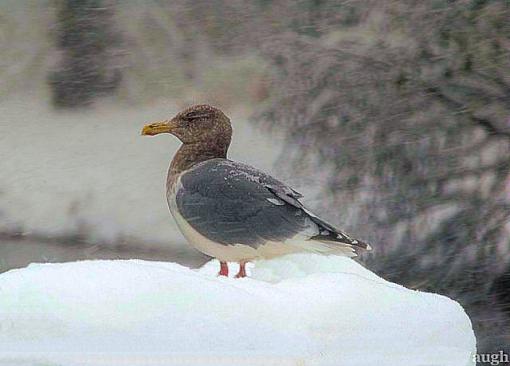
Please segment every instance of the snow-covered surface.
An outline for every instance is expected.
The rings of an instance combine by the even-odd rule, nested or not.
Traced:
[[[194,270],[172,263],[131,260],[107,261],[88,261],[59,264],[33,264],[24,269],[12,270],[0,275],[0,365],[303,365],[371,365],[404,366],[421,365],[460,366],[471,365],[471,355],[475,350],[475,340],[470,320],[458,303],[443,296],[411,290],[383,280],[354,261],[343,257],[323,257],[307,254],[297,254],[266,261],[260,261],[249,267],[251,278],[239,279],[215,277],[218,263],[212,260],[199,270]],[[231,264],[231,273],[236,271],[235,265]]]
[[[141,137],[139,132],[145,123],[172,117],[181,108],[168,103],[140,107],[102,106],[86,111],[71,113],[57,113],[40,101],[28,99],[0,101],[0,209],[0,231],[20,230],[24,232],[42,235],[71,235],[79,233],[99,242],[114,242],[120,238],[127,237],[139,242],[159,242],[165,245],[185,242],[170,216],[165,200],[165,184],[168,165],[180,143],[172,136]],[[247,122],[248,112],[225,110],[233,121],[234,133],[230,157],[254,165],[271,173],[273,164],[280,151],[278,137],[274,134],[268,137]]]

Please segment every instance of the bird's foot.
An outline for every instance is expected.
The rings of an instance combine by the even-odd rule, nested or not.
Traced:
[[[235,278],[242,278],[246,277],[246,270],[245,268],[246,262],[241,262],[240,261],[239,266],[240,264],[239,271],[236,275]]]
[[[220,270],[218,274],[218,276],[224,276],[228,277],[228,266],[227,262],[220,261]]]

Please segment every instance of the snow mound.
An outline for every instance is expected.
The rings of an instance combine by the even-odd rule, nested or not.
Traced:
[[[384,280],[352,260],[342,257],[297,254],[266,261],[260,261],[249,267],[250,278],[239,279],[216,277],[218,261],[211,261],[199,270],[192,270],[174,263],[152,262],[138,260],[86,261],[61,264],[33,264],[26,268],[10,271],[0,275],[0,365],[271,365],[442,365],[469,365],[475,350],[475,340],[470,320],[458,303],[443,296],[411,290]],[[230,264],[231,272],[238,270],[235,264]]]

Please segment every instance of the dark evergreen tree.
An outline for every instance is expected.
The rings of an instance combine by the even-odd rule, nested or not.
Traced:
[[[113,2],[106,0],[57,0],[57,23],[55,33],[56,46],[60,51],[60,57],[56,70],[52,71],[49,77],[49,83],[52,91],[53,105],[58,108],[72,108],[90,105],[96,98],[113,94],[118,87],[121,79],[121,73],[118,59],[121,41],[120,34],[116,31],[113,20],[114,8]]]

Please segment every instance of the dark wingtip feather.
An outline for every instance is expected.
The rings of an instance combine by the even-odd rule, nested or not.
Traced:
[[[341,244],[346,244],[356,249],[360,249],[368,251],[372,250],[372,247],[368,243],[355,239],[353,239],[341,232],[333,231],[323,228],[323,233],[317,235],[310,238],[310,239],[319,241],[330,242],[335,242]]]
[[[363,241],[352,238],[348,235],[319,218],[307,210],[305,211],[312,220],[314,222],[318,225],[321,230],[319,234],[311,238],[315,240],[320,241],[336,242],[349,245],[357,249],[362,249],[368,251],[372,250],[372,247],[367,243]]]

